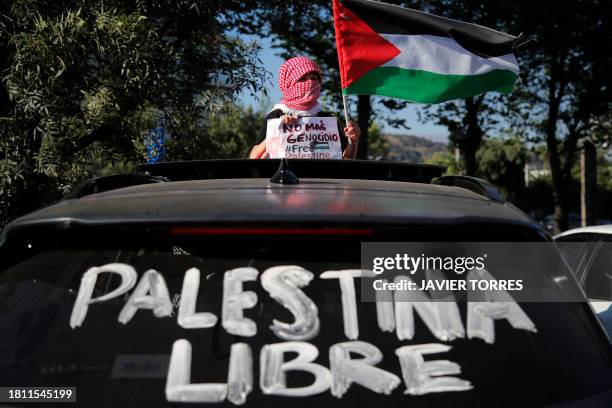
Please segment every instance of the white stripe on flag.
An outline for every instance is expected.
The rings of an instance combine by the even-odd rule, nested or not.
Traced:
[[[467,50],[451,38],[428,35],[379,34],[400,49],[401,53],[383,65],[385,67],[396,67],[413,70],[421,70],[446,75],[476,75],[499,69],[512,71],[518,75],[519,71],[518,62],[513,54],[509,54],[498,57],[483,58]]]

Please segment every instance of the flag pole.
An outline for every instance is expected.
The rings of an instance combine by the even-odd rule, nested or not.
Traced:
[[[345,120],[346,126],[348,126],[349,122],[349,118],[347,106],[346,94],[343,91],[342,93],[343,105]],[[351,145],[353,144],[351,139],[347,137],[349,145]]]

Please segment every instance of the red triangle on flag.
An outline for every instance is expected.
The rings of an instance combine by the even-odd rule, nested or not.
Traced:
[[[376,32],[359,17],[341,4],[338,0],[333,0],[333,9],[337,48],[339,60],[342,88],[344,89],[356,81],[366,73],[382,65],[397,56],[401,51],[391,43],[386,40]]]

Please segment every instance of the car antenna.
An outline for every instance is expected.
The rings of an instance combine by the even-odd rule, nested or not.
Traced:
[[[294,184],[299,184],[299,179],[290,169],[286,158],[281,159],[279,167],[275,174],[271,177],[270,182],[278,184],[285,184],[289,185]]]

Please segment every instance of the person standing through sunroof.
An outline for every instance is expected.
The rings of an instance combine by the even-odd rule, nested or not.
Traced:
[[[322,73],[318,65],[309,58],[300,56],[292,58],[284,62],[279,70],[279,79],[278,84],[283,96],[282,100],[274,106],[266,116],[266,122],[261,130],[256,145],[251,149],[250,158],[255,159],[269,158],[271,153],[267,151],[270,141],[266,142],[270,128],[266,123],[270,120],[280,118],[282,124],[289,126],[297,124],[301,118],[312,117],[319,117],[323,118],[336,117],[331,113],[323,110],[318,100],[320,95],[322,80]],[[351,121],[343,128],[337,118],[333,125],[337,127],[337,133],[340,137],[340,141],[342,153],[342,158],[347,159],[355,158],[359,141],[360,133],[359,125]],[[330,129],[330,133],[335,130]]]

